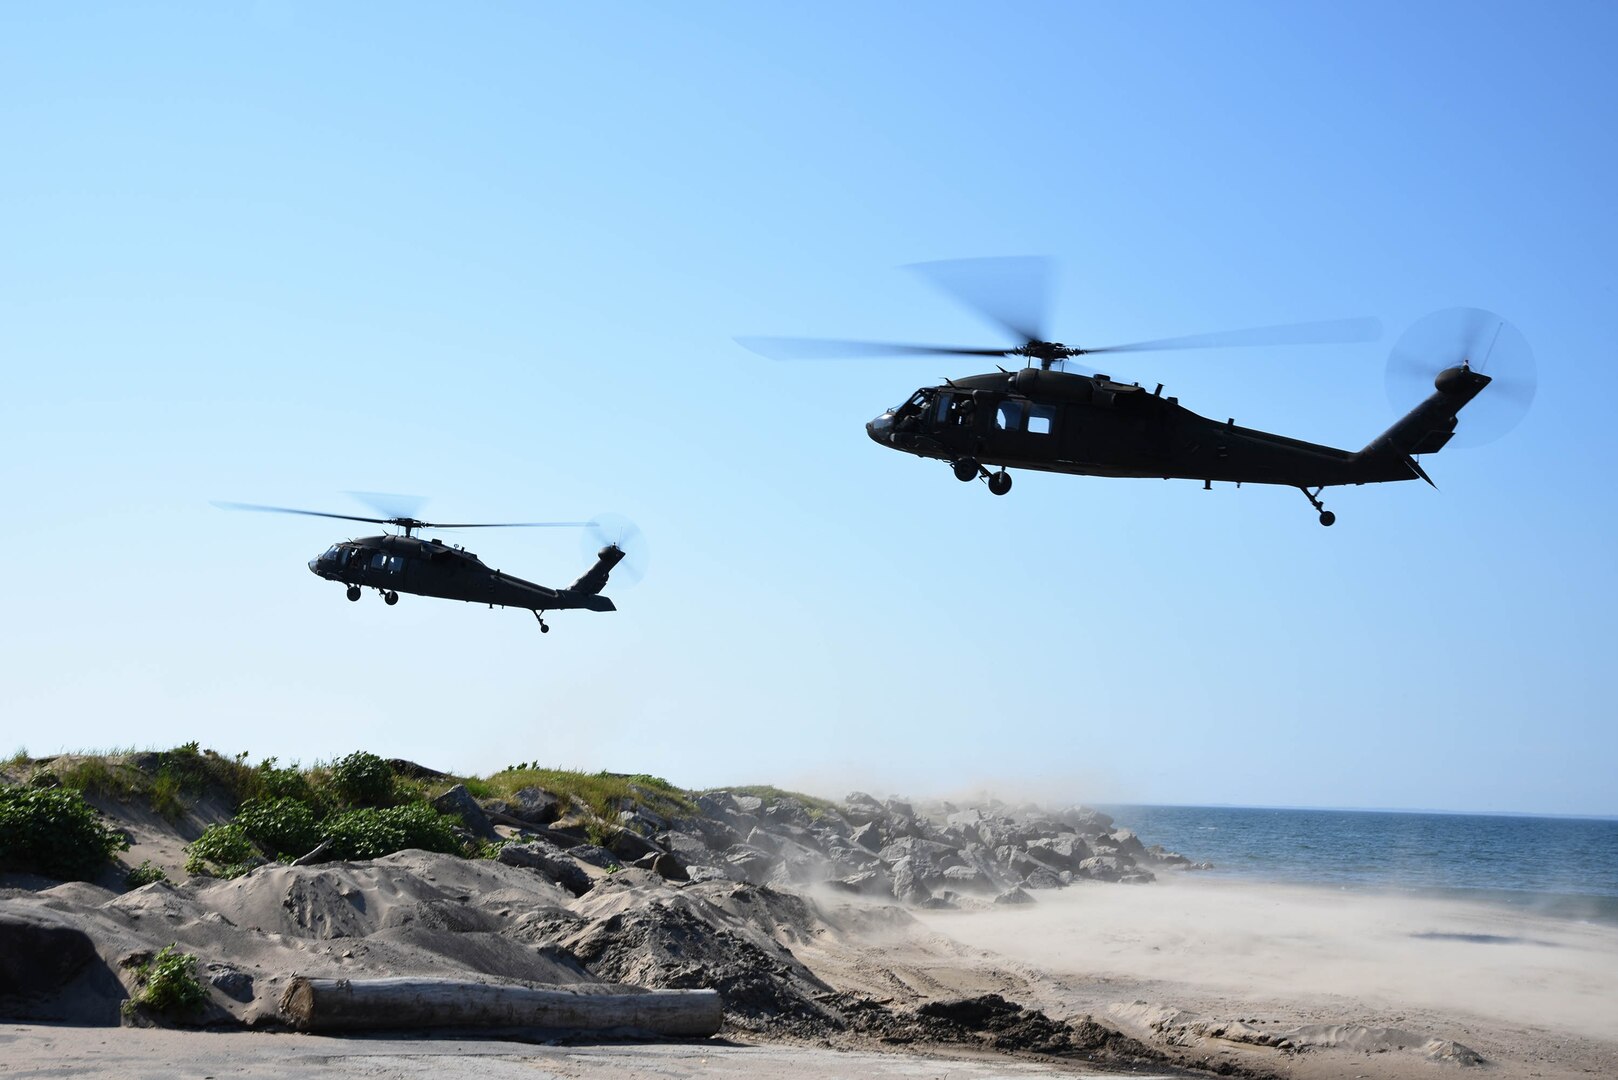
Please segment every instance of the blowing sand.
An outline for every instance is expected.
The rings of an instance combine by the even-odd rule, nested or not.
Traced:
[[[1002,914],[920,913],[927,926],[1030,976],[1047,1006],[1057,1014],[1092,1012],[1142,1034],[1155,1022],[1160,1034],[1239,1021],[1260,1034],[1292,1033],[1297,1045],[1338,1046],[1334,1052],[1286,1055],[1286,1073],[1298,1076],[1433,1075],[1435,1065],[1411,1053],[1365,1058],[1398,1042],[1400,1034],[1462,1043],[1509,1076],[1618,1076],[1618,928],[1438,899],[1227,882],[1180,875],[1146,888],[1077,888],[1040,896],[1040,904]],[[1246,1043],[1219,1039],[1210,1044],[1247,1063]]]

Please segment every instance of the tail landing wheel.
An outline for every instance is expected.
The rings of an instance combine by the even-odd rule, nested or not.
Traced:
[[[535,609],[534,613],[538,622],[541,633],[546,634],[550,633],[550,628],[545,622],[540,612]]]
[[[1300,488],[1312,505],[1319,513],[1319,521],[1322,526],[1329,527],[1335,523],[1336,515],[1332,512],[1325,509],[1319,495],[1323,490],[1323,486],[1316,488],[1313,493],[1306,487]]]

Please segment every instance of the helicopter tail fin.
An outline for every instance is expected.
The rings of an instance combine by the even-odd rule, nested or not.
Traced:
[[[1435,378],[1435,392],[1423,401],[1365,447],[1358,456],[1365,459],[1398,458],[1414,470],[1414,474],[1432,483],[1414,462],[1416,455],[1436,453],[1449,442],[1457,426],[1459,411],[1492,380],[1463,365],[1444,370]]]

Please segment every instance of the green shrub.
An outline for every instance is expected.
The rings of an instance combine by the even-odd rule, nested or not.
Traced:
[[[234,822],[263,853],[272,858],[286,856],[299,857],[313,849],[320,841],[322,833],[314,811],[306,804],[294,798],[285,797],[267,800],[252,799],[242,805]]]
[[[255,769],[251,796],[260,799],[294,799],[316,808],[320,801],[316,791],[306,774],[295,766],[283,768],[276,767],[276,757],[264,759]]]
[[[78,792],[62,788],[35,788],[0,786],[0,868],[37,873],[57,879],[90,880],[108,861],[115,852],[127,850],[130,844],[126,835],[103,824],[97,813]]]
[[[330,784],[341,800],[349,807],[382,807],[393,802],[395,779],[392,768],[379,756],[363,751],[358,751],[335,761],[330,768]]]
[[[258,854],[251,841],[240,825],[231,823],[209,825],[197,840],[187,846],[186,873],[193,875],[209,874],[216,877],[229,878],[239,877],[251,869]]]
[[[179,819],[185,811],[185,805],[181,798],[182,790],[182,780],[175,773],[161,771],[152,778],[147,794],[152,809],[171,821]]]
[[[153,864],[149,859],[144,861],[138,866],[130,869],[126,877],[126,887],[132,889],[156,882],[169,882],[168,876],[162,868]]]
[[[88,757],[63,769],[60,774],[60,781],[63,786],[85,794],[127,799],[139,791],[143,778],[139,771],[123,765],[114,765],[100,757]]]
[[[410,848],[463,855],[463,845],[453,830],[454,821],[420,802],[386,809],[364,808],[348,811],[328,819],[324,824],[325,835],[333,840],[332,857],[351,860],[372,859]]]
[[[195,1013],[207,1000],[207,993],[196,974],[197,957],[176,951],[177,945],[172,944],[160,951],[150,963],[143,963],[135,970],[139,989],[123,1006],[126,1013],[138,1006],[166,1014]]]

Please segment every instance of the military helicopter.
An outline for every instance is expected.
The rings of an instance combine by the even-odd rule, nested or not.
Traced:
[[[634,546],[640,532],[626,521],[601,518],[580,522],[432,523],[410,516],[370,517],[255,504],[216,502],[223,509],[295,514],[393,526],[403,532],[340,541],[307,563],[310,570],[321,578],[346,584],[348,601],[359,601],[363,588],[374,588],[389,606],[397,604],[402,593],[531,610],[544,634],[551,630],[542,615],[549,611],[579,608],[602,612],[617,610],[612,600],[601,595],[610,574],[626,557],[626,546]],[[603,544],[592,567],[565,589],[552,589],[487,566],[477,555],[461,547],[413,535],[419,530],[494,528],[588,528]]]
[[[1494,380],[1472,364],[1506,351],[1531,368],[1531,356],[1523,339],[1497,317],[1472,308],[1443,313],[1420,334],[1423,356],[1396,349],[1401,376],[1426,365],[1433,389],[1429,396],[1356,453],[1197,415],[1163,392],[1069,364],[1075,358],[1137,351],[1360,342],[1381,336],[1375,319],[1352,319],[1268,327],[1092,348],[1071,347],[1048,339],[1040,330],[1049,279],[1047,259],[1017,257],[948,261],[911,267],[1010,332],[1020,345],[985,348],[802,338],[737,338],[740,345],[774,359],[812,359],[866,356],[971,356],[1020,358],[1024,367],[953,379],[915,391],[902,405],[887,410],[866,425],[870,439],[887,448],[947,462],[962,483],[981,478],[997,497],[1011,491],[1011,468],[1096,476],[1201,480],[1209,490],[1215,481],[1283,485],[1302,490],[1326,527],[1337,521],[1319,497],[1326,486],[1431,479],[1416,458],[1442,449],[1456,429],[1458,413]],[[1533,386],[1518,378],[1511,394],[1526,408]]]

